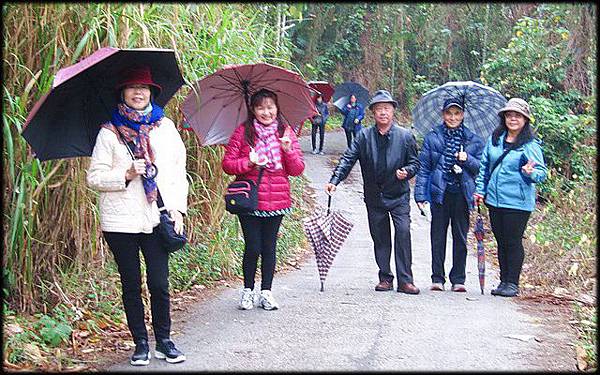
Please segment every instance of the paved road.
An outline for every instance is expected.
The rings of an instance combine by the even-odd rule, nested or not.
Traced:
[[[511,371],[538,370],[575,371],[571,347],[566,347],[567,333],[545,325],[539,317],[526,313],[515,300],[491,296],[488,287],[484,296],[479,293],[476,258],[472,254],[467,261],[467,293],[431,292],[427,290],[430,282],[430,262],[429,223],[420,214],[412,201],[413,276],[422,294],[414,296],[395,292],[376,292],[377,274],[362,195],[360,169],[358,162],[349,178],[339,185],[334,197],[333,209],[339,209],[355,223],[349,238],[335,260],[327,279],[324,293],[319,292],[318,272],[312,256],[296,271],[275,275],[273,291],[282,307],[276,311],[253,310],[237,311],[240,284],[225,288],[213,298],[197,304],[184,322],[174,317],[174,329],[184,332],[176,337],[176,343],[187,355],[187,362],[174,365],[153,359],[149,367],[133,368],[126,359],[109,369],[115,371],[181,370],[216,371],[315,371],[397,370],[402,371],[472,371],[490,370]],[[346,146],[343,133],[335,132],[326,134],[325,156],[310,155],[310,139],[305,137],[301,141],[307,165],[305,173],[317,191],[317,202],[326,205],[326,195],[321,191],[331,174],[331,159],[336,159]],[[498,285],[497,272],[488,264],[487,286]],[[450,269],[449,259],[445,269]]]

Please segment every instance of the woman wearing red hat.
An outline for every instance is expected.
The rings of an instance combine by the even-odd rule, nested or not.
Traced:
[[[164,115],[163,109],[152,100],[161,93],[161,87],[152,80],[151,72],[148,67],[133,67],[123,72],[116,91],[120,97],[110,122],[103,124],[98,134],[87,175],[87,184],[100,192],[99,203],[100,220],[102,231],[117,264],[122,286],[122,297],[128,323],[136,348],[130,362],[133,365],[147,365],[151,357],[149,352],[148,335],[144,321],[144,308],[141,296],[140,248],[145,259],[147,284],[150,295],[152,322],[156,343],[155,357],[173,363],[184,361],[186,356],[176,348],[170,337],[171,326],[168,281],[168,252],[162,247],[158,232],[159,212],[157,205],[158,187],[164,204],[175,223],[175,230],[180,234],[183,230],[183,217],[187,209],[188,184],[185,171],[186,152],[183,142],[173,122]],[[128,147],[137,159],[132,162]]]

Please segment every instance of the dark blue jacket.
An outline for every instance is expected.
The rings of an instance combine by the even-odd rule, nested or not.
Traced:
[[[423,143],[423,147],[419,155],[419,159],[421,167],[417,173],[414,197],[416,202],[434,202],[439,204],[443,204],[444,193],[446,188],[446,182],[443,177],[443,156],[445,147],[444,130],[445,125],[443,124],[431,130],[425,137]],[[470,209],[474,208],[473,195],[475,191],[475,179],[479,173],[480,161],[484,145],[483,139],[463,125],[464,135],[462,143],[464,151],[468,154],[466,162],[459,162],[457,159],[457,164],[463,168],[461,183],[461,190],[465,197]]]
[[[342,108],[341,111],[344,116],[342,127],[347,130],[355,131],[355,127],[361,126],[361,122],[365,115],[364,108],[360,103],[356,102],[355,105],[350,108],[349,109],[347,105]],[[358,125],[353,121],[358,118]]]
[[[323,126],[326,122],[329,116],[329,112],[327,104],[324,102],[320,102],[322,103],[315,102],[315,106],[319,113],[322,118],[322,121],[321,123]],[[319,115],[316,115],[310,119],[311,123],[315,124],[314,119]]]

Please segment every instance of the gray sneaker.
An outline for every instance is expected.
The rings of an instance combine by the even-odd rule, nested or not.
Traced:
[[[259,301],[261,307],[266,310],[275,310],[279,308],[278,304],[275,300],[270,290],[261,290]]]
[[[312,152],[313,155],[315,155],[319,152],[315,149],[313,149]]]
[[[249,288],[244,288],[241,293],[241,296],[239,305],[239,309],[244,310],[249,310],[253,308],[254,306],[254,302],[255,298],[253,290]]]

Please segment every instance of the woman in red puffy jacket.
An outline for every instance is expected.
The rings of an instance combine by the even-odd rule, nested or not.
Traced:
[[[228,142],[222,164],[223,169],[227,174],[236,175],[236,179],[249,179],[256,182],[260,167],[265,168],[258,189],[258,208],[254,212],[238,215],[244,236],[245,248],[243,259],[244,289],[242,290],[239,308],[245,310],[253,308],[255,300],[266,310],[278,309],[278,305],[270,291],[276,262],[276,246],[277,234],[284,214],[291,213],[291,203],[290,186],[288,176],[297,176],[303,173],[304,167],[303,155],[296,137],[290,126],[284,123],[280,113],[276,94],[266,89],[260,89],[250,99],[250,109],[247,120],[236,128]],[[260,295],[254,292],[254,280],[259,256],[261,256],[261,290]]]

